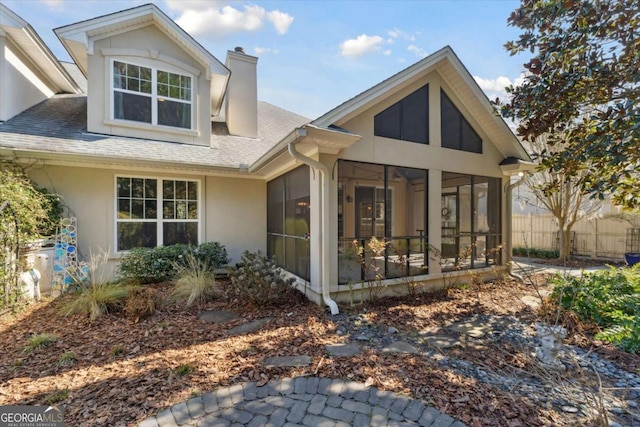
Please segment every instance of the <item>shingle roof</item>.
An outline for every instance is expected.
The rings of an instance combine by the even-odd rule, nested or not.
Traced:
[[[258,139],[233,136],[221,132],[219,127],[211,138],[211,146],[199,146],[169,142],[88,133],[86,129],[87,96],[69,95],[57,95],[31,108],[0,125],[0,149],[8,149],[12,150],[74,156],[88,156],[96,160],[105,159],[139,163],[172,163],[178,166],[184,166],[239,169],[244,166],[250,165],[295,128],[309,122],[309,119],[264,102],[258,102]]]

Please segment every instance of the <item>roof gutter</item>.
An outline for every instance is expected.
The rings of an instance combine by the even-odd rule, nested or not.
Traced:
[[[300,128],[295,128],[295,139],[288,143],[288,150],[291,156],[319,172],[321,179],[321,206],[319,211],[321,218],[321,227],[319,236],[321,247],[321,275],[320,284],[322,296],[325,303],[330,309],[332,315],[338,314],[339,310],[335,301],[331,299],[329,289],[330,265],[329,260],[331,256],[330,248],[322,238],[329,235],[324,233],[329,230],[329,218],[330,214],[329,209],[329,198],[330,176],[328,168],[323,164],[296,151],[295,145],[307,136],[307,130]]]

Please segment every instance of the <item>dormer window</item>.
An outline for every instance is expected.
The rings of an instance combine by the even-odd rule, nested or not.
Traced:
[[[159,69],[113,60],[113,88],[113,119],[124,120],[187,129],[192,129],[192,111],[193,107],[192,98],[192,77]]]

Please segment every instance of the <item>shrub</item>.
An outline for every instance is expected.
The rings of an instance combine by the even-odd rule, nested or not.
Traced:
[[[552,297],[559,305],[565,309],[574,311],[583,321],[591,321],[597,324],[603,330],[595,337],[614,344],[629,352],[636,353],[640,351],[640,265],[632,268],[616,269],[612,267],[608,269],[585,275],[581,278],[557,276],[553,279],[554,287]]]
[[[545,259],[552,259],[559,258],[559,250],[544,249],[521,247],[514,247],[512,251],[514,256],[519,256],[536,258]]]
[[[230,270],[231,285],[229,291],[233,295],[241,296],[256,305],[260,306],[272,304],[285,300],[294,293],[292,286],[296,279],[286,277],[283,269],[277,266],[275,256],[270,259],[265,256],[259,251],[256,253],[245,251],[240,264],[237,268]]]
[[[152,288],[144,288],[136,287],[130,289],[124,309],[124,313],[126,317],[136,323],[140,320],[151,316],[155,313],[156,309],[159,305],[159,299],[157,290]]]
[[[229,262],[225,247],[217,242],[203,243],[198,246],[192,246],[181,244],[151,248],[133,248],[120,260],[119,273],[121,277],[136,280],[142,283],[151,283],[174,279],[178,272],[178,267],[187,267],[186,255],[193,254],[197,260],[207,266],[210,270],[215,272],[219,268],[224,266]]]
[[[186,303],[186,305],[190,305],[196,302],[204,302],[219,297],[221,292],[216,283],[215,276],[215,270],[211,269],[216,266],[197,259],[193,253],[188,253],[185,257],[186,266],[176,265],[178,271],[176,284],[171,294],[172,300]]]
[[[53,334],[45,333],[40,334],[36,334],[29,338],[28,342],[23,351],[29,352],[39,348],[48,346],[54,343],[58,340],[58,336]]]
[[[229,262],[229,260],[226,249],[223,245],[218,242],[207,242],[199,245],[193,249],[196,259],[214,273],[220,268],[226,266]]]

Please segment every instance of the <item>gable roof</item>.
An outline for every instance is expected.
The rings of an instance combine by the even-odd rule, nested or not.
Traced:
[[[294,128],[309,122],[309,119],[264,102],[258,102],[258,138],[252,138],[233,136],[223,131],[212,135],[210,146],[198,146],[171,142],[88,133],[86,129],[87,96],[69,95],[57,95],[0,124],[0,154],[23,158],[44,159],[51,163],[74,164],[81,166],[98,166],[112,165],[151,168],[167,168],[201,174],[238,173],[248,174],[248,167],[287,135]]]
[[[116,34],[129,31],[149,25],[154,25],[206,68],[206,79],[211,80],[211,106],[213,115],[217,115],[221,108],[230,73],[229,69],[202,46],[154,4],[146,4],[140,6],[87,20],[54,29],[55,33],[80,69],[85,76],[87,75],[88,59],[88,54],[93,54],[93,47],[94,41]]]
[[[504,157],[515,157],[527,160],[531,160],[528,154],[517,138],[503,119],[496,114],[493,107],[480,87],[459,59],[450,46],[446,46],[369,89],[350,99],[313,121],[312,124],[321,127],[340,126],[350,119],[360,114],[373,105],[422,78],[433,71],[437,71],[452,89],[468,110],[477,120],[480,126]]]
[[[57,93],[80,93],[83,91],[63,66],[59,62],[34,29],[24,20],[0,2],[0,35],[4,35],[10,39],[32,62],[41,72],[42,75],[47,77],[51,86],[53,91]]]

